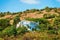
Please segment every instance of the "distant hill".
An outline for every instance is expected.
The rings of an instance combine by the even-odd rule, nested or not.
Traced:
[[[54,16],[55,15],[56,16],[60,16],[60,8],[51,8],[47,7],[43,9],[32,9],[30,10],[28,9],[22,12],[10,13],[12,12],[0,12],[1,16],[0,14],[0,19],[6,19],[7,18],[11,20],[10,23],[13,23],[13,20],[15,16],[19,15],[20,16],[20,20],[23,20],[27,18],[43,18],[45,15],[45,17]]]

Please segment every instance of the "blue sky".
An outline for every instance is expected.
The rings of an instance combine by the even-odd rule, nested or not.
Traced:
[[[37,9],[41,9],[47,7],[45,6],[52,7],[60,7],[60,0],[0,0],[0,12],[5,12],[9,11],[12,12],[16,12],[23,11],[27,9],[35,9],[33,8]]]

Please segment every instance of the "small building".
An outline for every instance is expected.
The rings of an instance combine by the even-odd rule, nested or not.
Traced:
[[[29,30],[30,30],[34,28],[38,25],[40,24],[37,22],[31,21],[24,20],[20,21],[17,25],[16,28],[20,27],[24,27],[23,26],[27,28]]]

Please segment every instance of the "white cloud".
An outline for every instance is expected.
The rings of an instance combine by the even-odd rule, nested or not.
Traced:
[[[21,0],[21,2],[29,4],[38,4],[40,2],[37,0]]]
[[[56,0],[59,2],[60,2],[60,0]]]

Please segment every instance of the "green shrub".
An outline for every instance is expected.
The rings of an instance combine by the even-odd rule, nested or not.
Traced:
[[[5,28],[9,26],[10,26],[9,20],[10,21],[9,19],[0,19],[0,28],[4,29]]]
[[[50,12],[52,10],[48,7],[45,8],[46,12]]]
[[[0,31],[4,30],[3,29],[0,25]]]
[[[43,17],[47,19],[54,18],[57,16],[54,14],[44,14]]]
[[[25,28],[27,27],[20,27],[18,28],[17,29],[17,34],[21,34],[21,35],[29,31]]]
[[[8,36],[17,35],[16,28],[14,26],[10,26],[6,28],[2,31],[4,33],[2,34],[6,36],[7,34]]]
[[[49,30],[48,33],[51,34],[58,34],[58,32],[54,30]]]
[[[44,18],[26,18],[26,20],[37,22],[39,22],[39,24],[44,23],[42,24],[49,23],[47,22],[49,21]]]
[[[60,18],[55,18],[54,22],[56,25],[60,24]]]
[[[18,14],[14,19],[13,25],[14,23],[15,27],[17,23],[20,22],[20,16]]]
[[[0,14],[0,17],[6,16],[5,15],[2,11]]]

